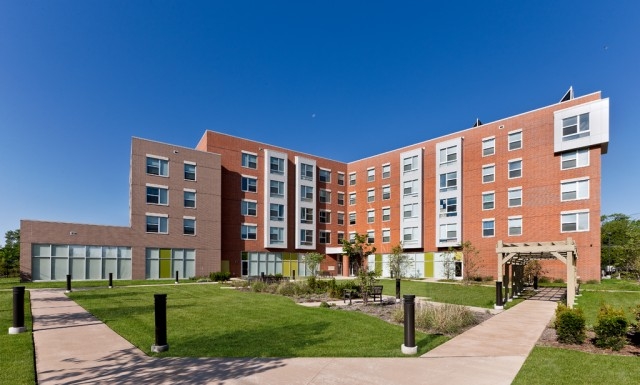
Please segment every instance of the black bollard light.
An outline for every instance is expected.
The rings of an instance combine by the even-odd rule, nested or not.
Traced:
[[[113,273],[109,273],[109,283],[108,287],[111,288],[113,288]]]
[[[401,285],[400,278],[396,278],[396,287],[395,285],[396,291],[396,302],[400,302],[400,289]]]
[[[13,326],[9,328],[9,334],[17,334],[22,333],[26,331],[24,324],[24,300],[25,286],[18,286],[13,288]]]
[[[176,271],[175,274],[175,284],[178,284],[179,282],[179,271]]]
[[[495,309],[502,309],[503,307],[502,294],[502,282],[500,281],[496,281],[496,300]]]
[[[152,351],[157,353],[166,351],[170,348],[167,342],[167,333],[166,310],[166,302],[167,294],[154,294],[155,316],[155,343],[151,347]]]
[[[401,347],[402,354],[417,354],[417,347],[415,343],[415,295],[404,295],[404,343]]]
[[[66,276],[66,293],[70,293],[72,291],[71,286],[71,276],[72,275],[68,274]]]
[[[533,286],[534,290],[538,290],[538,277],[539,276],[535,275],[533,281]]]
[[[296,278],[295,277],[295,270],[292,270],[292,280],[296,281],[295,280]]]

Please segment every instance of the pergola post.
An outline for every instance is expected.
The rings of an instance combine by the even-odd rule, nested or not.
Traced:
[[[512,298],[518,298],[519,293],[518,288],[518,272],[520,265],[513,265],[512,268]]]
[[[505,303],[513,300],[510,296],[509,286],[510,280],[510,268],[511,264],[507,263],[506,265],[505,263],[504,282],[504,289],[505,291],[504,296],[505,300],[504,301]]]
[[[572,251],[567,252],[566,264],[567,278],[566,277],[567,287],[567,295],[566,293],[567,301],[567,306],[572,309],[575,302],[575,290],[576,286],[575,269],[575,259]]]
[[[496,299],[494,307],[496,309],[503,309],[502,294],[502,267],[503,261],[502,263],[503,258],[501,252],[498,255],[497,278],[496,276]],[[502,241],[498,241],[498,248],[502,247]]]

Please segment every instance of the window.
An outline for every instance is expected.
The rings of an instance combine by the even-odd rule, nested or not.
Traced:
[[[415,241],[413,240],[418,240],[418,228],[416,227],[408,227],[403,229],[403,241],[408,242]]]
[[[271,244],[282,243],[284,242],[284,228],[280,227],[271,227],[269,228],[270,236],[270,242]]]
[[[457,188],[457,172],[451,172],[444,174],[440,174],[440,191],[445,191],[456,190]]]
[[[349,185],[352,186],[356,185],[356,173],[350,173],[349,176]]]
[[[454,197],[450,198],[440,199],[440,217],[452,217],[457,216],[457,197]]]
[[[337,200],[338,205],[344,205],[344,193],[342,192],[338,192],[337,195],[338,195]]]
[[[567,118],[562,120],[562,130],[563,140],[572,139],[577,137],[588,136],[589,134],[589,113],[585,113],[580,115]]]
[[[195,229],[196,223],[195,219],[191,218],[183,218],[183,234],[186,235],[195,235]]]
[[[483,139],[482,144],[482,156],[489,156],[494,154],[495,152],[495,138],[486,138],[488,139]]]
[[[152,175],[164,176],[167,177],[169,172],[168,165],[168,160],[151,157],[148,156],[146,159],[146,173]]]
[[[257,155],[243,152],[242,155],[242,167],[253,169],[257,169]]]
[[[403,159],[403,172],[407,172],[419,169],[418,168],[418,155],[409,157]]]
[[[249,177],[242,177],[241,184],[241,190],[247,192],[257,192],[257,179]]]
[[[581,149],[579,150],[571,151],[562,153],[561,158],[561,168],[562,170],[589,166],[589,149]]]
[[[195,181],[196,179],[196,164],[186,163],[184,165],[184,179],[186,180],[190,180]]]
[[[522,189],[520,188],[516,188],[512,189],[509,189],[508,194],[508,207],[517,207],[522,206]]]
[[[146,186],[146,203],[150,204],[167,205],[168,203],[168,189],[165,187],[158,187]]]
[[[275,157],[271,156],[270,159],[270,173],[274,174],[278,174],[280,175],[284,174],[285,167],[284,164],[284,159],[282,158]]]
[[[309,164],[301,163],[301,168],[300,166],[301,173],[300,175],[302,179],[309,180],[313,180],[313,176],[314,166]]]
[[[457,238],[457,234],[456,225],[455,223],[451,224],[444,224],[440,225],[440,242],[445,241],[454,240]]]
[[[371,230],[367,231],[367,243],[375,243],[375,231]]]
[[[270,196],[273,197],[284,197],[284,182],[274,180],[270,180]]]
[[[410,204],[405,204],[403,208],[403,218],[410,218],[417,217],[418,215],[418,204],[416,203],[412,203]]]
[[[344,173],[339,172],[338,175],[338,177],[337,184],[343,186],[345,183],[345,177]]]
[[[589,178],[584,180],[573,181],[561,183],[561,201],[569,201],[574,200],[589,199]]]
[[[303,208],[305,207],[301,208],[301,223],[312,224],[313,222],[313,209],[311,208]]]
[[[330,183],[331,181],[331,172],[330,170],[320,169],[319,172],[319,181],[321,182]]]
[[[319,230],[319,243],[322,244],[330,244],[331,242],[331,233],[328,231]]]
[[[382,232],[382,242],[385,243],[389,243],[390,241],[390,230],[388,229],[383,229]]]
[[[331,223],[331,213],[330,211],[320,210],[319,213],[319,223],[327,224]]]
[[[522,176],[522,160],[512,160],[514,161],[509,161],[508,166],[509,172],[508,170],[508,175],[509,179],[518,178]]]
[[[146,218],[146,232],[151,233],[155,233],[168,234],[168,218],[163,216],[147,215]]]
[[[510,151],[520,149],[522,148],[522,131],[516,131],[518,132],[509,133],[508,136],[508,150]]]
[[[355,243],[355,232],[350,232],[349,235],[349,241],[351,244]]]
[[[482,236],[485,237],[493,237],[495,234],[495,221],[492,219],[483,219],[482,222],[482,232],[483,230]]]
[[[390,220],[390,213],[391,209],[388,207],[382,209],[382,221],[385,222]]]
[[[242,226],[241,224],[241,239],[246,240],[256,240],[257,238],[257,227],[258,226],[254,225],[243,224]]]
[[[390,178],[391,168],[390,164],[387,164],[382,166],[382,179],[385,179]]]
[[[577,212],[561,213],[561,232],[566,232],[589,231],[589,212],[587,211],[585,212]]]
[[[482,193],[482,210],[491,210],[495,208],[495,194],[492,192]]]
[[[342,232],[338,232],[337,236],[337,240],[338,244],[343,244],[344,238],[344,233]]]
[[[283,204],[277,204],[271,203],[270,206],[270,220],[275,221],[284,221],[284,217],[285,207]]]
[[[300,234],[301,244],[304,245],[312,245],[313,243],[313,230],[306,229],[302,229],[300,230]]]
[[[257,214],[257,203],[254,201],[241,200],[241,215],[250,216],[256,216]]]
[[[371,189],[367,190],[367,202],[369,202],[370,203],[375,201],[375,191],[374,189]]]
[[[313,187],[311,186],[301,185],[301,199],[304,201],[309,201],[313,200]]]
[[[388,200],[390,199],[391,189],[390,185],[388,185],[382,187],[382,200]]]
[[[482,167],[482,182],[485,183],[489,183],[494,182],[495,178],[495,166],[493,165],[487,165]]]
[[[375,168],[369,168],[371,169],[367,169],[367,180],[368,182],[372,182],[375,181]]]
[[[349,224],[351,225],[355,225],[356,223],[356,213],[354,212],[350,212],[349,215]]]
[[[194,191],[184,191],[184,207],[187,208],[195,208],[196,206],[196,192]]]
[[[374,223],[375,221],[375,211],[373,210],[368,210],[367,213],[367,223]]]
[[[403,191],[404,195],[413,195],[418,194],[418,180],[412,180],[408,181],[403,182]]]
[[[349,205],[355,205],[356,201],[356,193],[350,193],[349,196]]]
[[[440,164],[446,164],[454,162],[457,160],[457,146],[451,146],[449,147],[440,149]]]
[[[508,235],[511,236],[517,236],[522,235],[522,217],[509,217],[508,220]]]
[[[326,203],[326,204],[330,203],[331,199],[331,192],[328,190],[320,189],[319,192],[319,202],[322,203]]]
[[[337,215],[337,223],[340,225],[344,225],[344,213],[342,212],[338,212]]]

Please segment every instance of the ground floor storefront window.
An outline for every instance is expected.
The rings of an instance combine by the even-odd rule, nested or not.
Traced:
[[[145,275],[146,279],[153,279],[174,278],[177,271],[179,278],[187,279],[195,276],[195,269],[196,251],[192,249],[174,249],[152,248],[146,248]]]
[[[132,263],[132,256],[131,247],[123,246],[66,245],[52,244],[32,244],[32,280],[36,281],[59,280],[65,280],[68,273],[73,280],[100,280],[109,278],[109,273],[113,274],[113,279],[131,279]]]

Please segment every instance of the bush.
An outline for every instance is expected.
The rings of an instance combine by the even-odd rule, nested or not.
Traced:
[[[231,276],[230,272],[213,272],[209,274],[209,278],[211,281],[218,282],[224,282],[229,280]]]
[[[553,283],[560,284],[565,283],[565,281],[561,278],[557,278],[553,280]]]
[[[349,280],[337,282],[334,281],[333,285],[330,285],[328,294],[332,298],[339,299],[343,298],[343,293],[345,289],[358,290],[359,288],[355,281]]]
[[[295,295],[296,291],[296,283],[292,282],[281,282],[278,286],[276,290],[276,293],[280,295],[291,297]]]
[[[330,308],[331,306],[330,304],[324,301],[322,301],[319,306],[321,308]]]
[[[251,290],[254,292],[263,292],[267,284],[261,281],[254,281],[251,285]]]
[[[593,327],[596,334],[595,345],[602,348],[609,348],[617,351],[624,347],[626,340],[626,335],[629,324],[622,309],[616,309],[609,305],[604,304],[600,308],[597,319],[597,324]]]
[[[586,338],[585,330],[586,328],[586,319],[581,309],[572,309],[563,304],[560,304],[556,310],[555,328],[556,330],[558,342],[568,344],[582,344]]]
[[[477,323],[475,316],[472,311],[464,306],[451,304],[434,305],[428,304],[426,305],[418,305],[416,309],[415,320],[416,326],[422,329],[431,330],[437,333],[448,334],[455,334],[465,327],[473,325]]]
[[[397,323],[403,323],[404,321],[404,314],[403,307],[402,305],[399,305],[395,306],[391,316],[392,320]]]
[[[538,282],[539,284],[544,283],[549,283],[551,282],[550,278],[549,278],[545,276],[541,276],[538,278]]]

